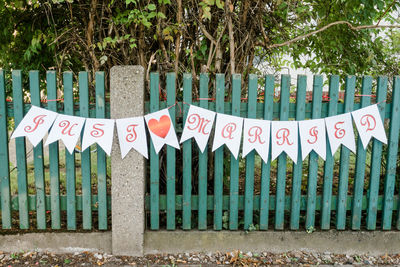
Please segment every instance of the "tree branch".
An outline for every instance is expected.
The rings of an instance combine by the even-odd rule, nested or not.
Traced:
[[[262,43],[265,48],[269,49],[286,46],[295,42],[302,40],[318,33],[322,32],[331,27],[337,25],[345,24],[346,25],[351,29],[355,31],[364,29],[385,28],[400,28],[400,25],[368,25],[354,26],[350,23],[346,21],[337,21],[329,24],[317,30],[311,32],[307,34],[299,36],[295,38],[282,43],[277,44],[267,45],[264,43]]]

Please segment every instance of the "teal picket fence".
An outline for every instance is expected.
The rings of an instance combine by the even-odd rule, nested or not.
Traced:
[[[194,81],[191,74],[183,74],[182,81],[173,73],[168,73],[165,78],[156,73],[150,73],[150,100],[146,107],[146,113],[168,108],[179,137],[190,103],[217,112],[249,118],[273,120],[293,120],[316,119],[349,112],[376,103],[385,122],[389,141],[387,146],[376,140],[372,140],[365,151],[360,140],[357,140],[357,154],[342,146],[333,157],[328,142],[326,161],[321,160],[313,150],[303,162],[300,154],[296,165],[283,153],[274,161],[263,162],[253,150],[245,159],[235,159],[226,148],[221,147],[212,153],[209,145],[203,154],[191,139],[184,142],[180,150],[167,147],[157,155],[150,144],[149,175],[146,202],[148,228],[152,230],[166,229],[229,230],[296,230],[301,229],[309,231],[333,229],[372,230],[379,229],[388,230],[394,227],[400,230],[400,219],[398,209],[398,150],[400,119],[400,77],[396,76],[389,81],[387,77],[380,76],[375,80],[368,76],[360,78],[353,76],[344,77],[345,82],[340,85],[340,76],[332,75],[325,81],[321,75],[313,75],[312,92],[307,92],[307,76],[301,75],[297,76],[297,85],[292,85],[290,75],[281,75],[280,81],[270,74],[261,78],[250,73],[245,85],[240,74],[234,74],[228,79],[222,74],[217,74],[210,83],[209,74],[200,74],[199,79]],[[328,87],[328,92],[323,92],[324,82]]]
[[[13,128],[17,126],[32,105],[40,106],[63,114],[102,118],[109,116],[109,105],[105,105],[105,76],[102,71],[95,74],[95,96],[89,97],[89,77],[87,72],[80,72],[76,80],[72,72],[65,72],[62,76],[62,86],[58,86],[56,71],[48,71],[45,77],[40,77],[39,71],[30,71],[27,77],[23,77],[23,71],[15,70],[10,73],[0,70],[0,180],[1,216],[3,229],[62,229],[75,230],[79,229],[90,230],[94,229],[105,230],[110,228],[109,218],[110,210],[109,181],[107,184],[107,160],[106,155],[100,147],[93,147],[80,153],[79,148],[72,154],[61,150],[58,142],[50,144],[48,148],[48,154],[44,152],[43,141],[29,152],[26,147],[26,141],[24,137],[16,138],[15,143],[16,167],[9,163],[9,136]],[[33,153],[33,163],[27,163],[27,157]],[[47,91],[46,102],[42,99],[41,94]],[[59,100],[57,90],[62,88],[61,96]]]
[[[209,146],[202,154],[193,140],[184,141],[180,150],[165,146],[157,155],[150,141],[150,157],[147,163],[147,180],[145,204],[148,230],[198,229],[231,230],[320,230],[400,229],[399,207],[398,156],[400,97],[400,77],[389,78],[381,76],[377,78],[348,76],[342,85],[339,76],[332,75],[325,81],[321,75],[313,76],[312,93],[307,92],[307,76],[298,75],[296,85],[292,84],[290,75],[283,75],[278,79],[271,75],[261,77],[251,74],[247,77],[236,74],[229,77],[218,73],[214,78],[204,73],[194,80],[191,74],[183,74],[181,78],[170,72],[164,77],[151,72],[145,114],[168,107],[179,137],[190,104],[227,114],[250,118],[274,120],[297,120],[321,118],[352,111],[377,102],[387,131],[388,146],[374,139],[365,151],[357,139],[357,153],[353,154],[344,146],[334,155],[330,157],[330,148],[327,144],[327,159],[323,162],[314,151],[302,162],[300,155],[296,165],[283,153],[274,161],[263,162],[253,151],[244,159],[235,159],[226,148],[222,147],[213,152]],[[10,132],[21,120],[32,104],[62,113],[88,117],[109,118],[109,104],[105,91],[107,81],[103,72],[96,73],[94,83],[90,83],[87,72],[80,72],[77,76],[70,72],[63,73],[61,81],[57,81],[56,71],[49,71],[41,78],[38,71],[30,71],[26,78],[21,71],[7,72],[0,70],[0,178],[1,217],[3,229],[66,229],[71,230],[110,229],[110,180],[106,155],[99,146],[80,152],[78,147],[72,156],[55,143],[44,149],[41,142],[33,151],[33,162],[27,162],[26,138],[16,138],[16,166],[10,166],[8,146]],[[42,102],[40,93],[44,90],[47,95]],[[329,89],[327,93],[322,90],[326,82]],[[25,97],[29,91],[30,101]]]

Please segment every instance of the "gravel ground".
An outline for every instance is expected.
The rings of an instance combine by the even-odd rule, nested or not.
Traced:
[[[202,265],[226,265],[249,266],[282,265],[388,265],[400,265],[400,254],[375,256],[363,255],[332,254],[328,252],[322,253],[294,252],[279,254],[275,254],[266,252],[260,253],[233,251],[234,252],[222,253],[221,252],[201,254],[185,253],[173,255],[169,254],[147,255],[144,257],[119,257],[107,254],[86,252],[70,254],[57,254],[41,252],[25,252],[9,254],[7,253],[0,253],[0,266],[30,266],[34,265],[49,266],[103,266],[159,265],[182,266],[193,265],[197,266]]]

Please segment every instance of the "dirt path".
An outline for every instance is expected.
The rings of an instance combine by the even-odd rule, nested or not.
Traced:
[[[17,265],[33,266],[35,265],[58,266],[89,266],[130,266],[134,265],[145,266],[160,266],[164,265],[173,266],[204,266],[226,265],[245,266],[288,265],[357,265],[361,266],[370,265],[396,265],[400,264],[400,255],[386,255],[378,256],[360,255],[332,254],[328,252],[322,253],[296,252],[292,252],[280,254],[275,254],[267,252],[258,253],[234,251],[233,252],[223,253],[218,252],[214,253],[184,253],[172,255],[170,254],[146,255],[145,257],[119,257],[101,253],[77,252],[73,254],[58,254],[38,252],[23,252],[10,254],[4,253],[0,253],[0,266]]]

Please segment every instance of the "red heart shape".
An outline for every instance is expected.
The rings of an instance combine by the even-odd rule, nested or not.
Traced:
[[[152,132],[156,135],[162,138],[165,138],[170,130],[171,122],[170,118],[166,115],[162,115],[164,116],[161,116],[159,121],[158,121],[155,119],[150,119],[148,123],[148,126],[151,132]]]

